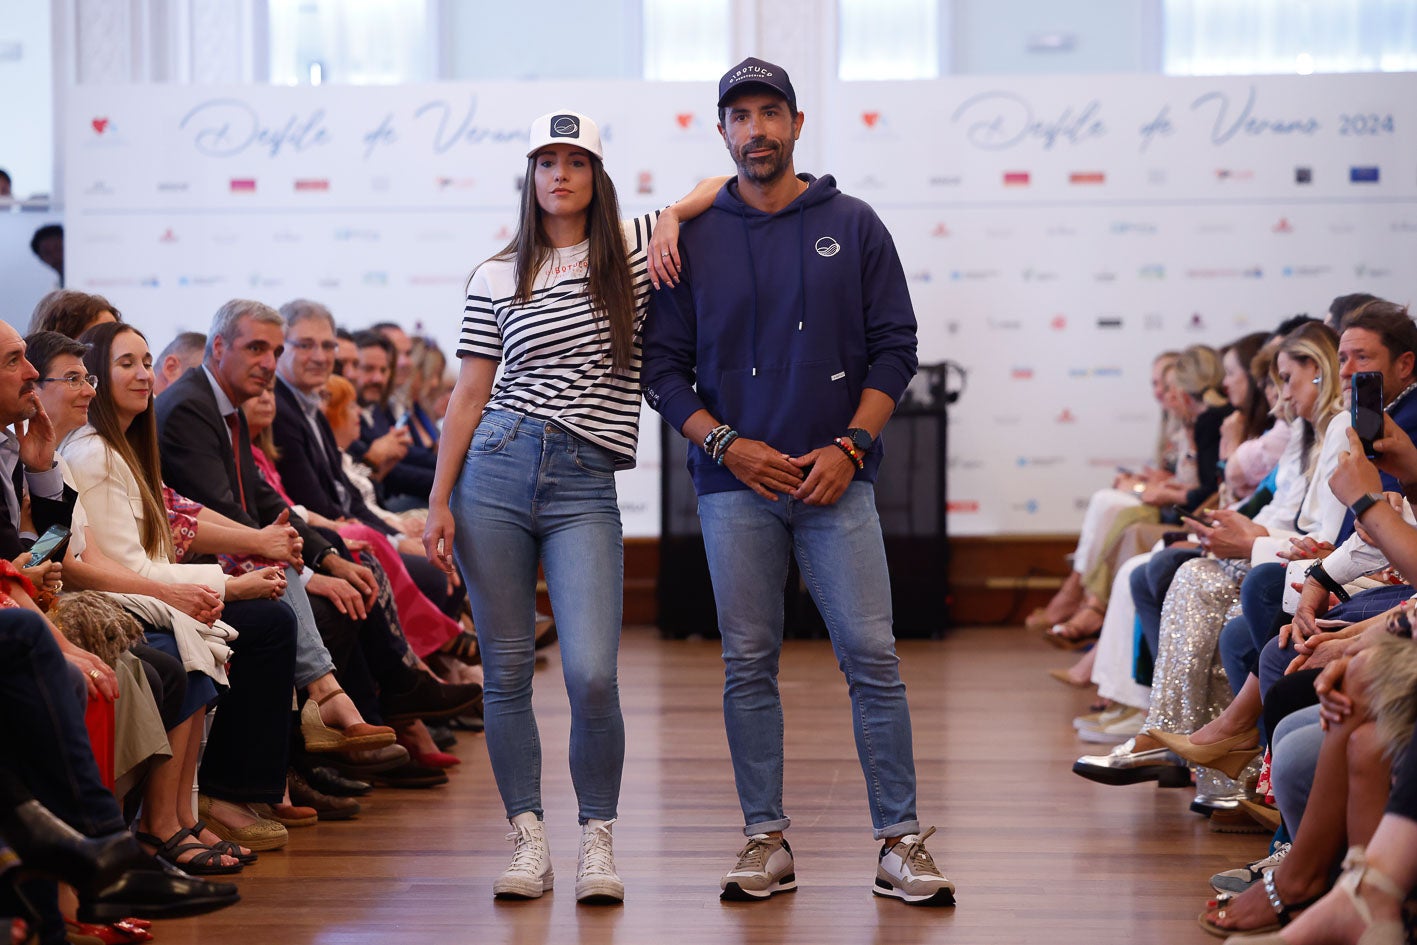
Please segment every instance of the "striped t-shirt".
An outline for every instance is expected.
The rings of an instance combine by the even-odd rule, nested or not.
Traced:
[[[469,283],[457,355],[482,357],[504,362],[487,407],[505,409],[558,423],[570,432],[612,452],[617,469],[634,467],[641,395],[640,378],[643,325],[650,287],[646,253],[657,212],[623,222],[635,302],[632,356],[628,370],[613,371],[608,319],[592,310],[588,293],[588,241],[554,251],[534,280],[531,297],[525,304],[515,305],[515,263],[511,260],[489,260],[476,269]]]

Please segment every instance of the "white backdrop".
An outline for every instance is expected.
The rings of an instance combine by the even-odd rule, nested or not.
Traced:
[[[1185,80],[1142,76],[839,84],[824,107],[802,104],[826,162],[798,170],[836,173],[840,187],[876,205],[897,239],[920,319],[921,361],[956,360],[969,370],[969,388],[952,413],[950,530],[962,534],[1074,531],[1086,496],[1122,465],[1144,461],[1157,419],[1147,386],[1147,362],[1155,351],[1198,341],[1218,344],[1302,310],[1321,315],[1332,296],[1361,289],[1406,302],[1417,279],[1405,264],[1417,248],[1417,164],[1412,75]],[[72,287],[106,294],[160,346],[178,330],[204,330],[218,304],[237,295],[279,304],[300,295],[322,300],[350,327],[392,317],[453,347],[469,269],[504,243],[514,222],[527,122],[536,114],[564,107],[596,115],[606,135],[607,160],[627,214],[667,203],[701,177],[732,169],[714,131],[713,90],[701,83],[451,83],[400,87],[80,87],[67,118],[67,267]],[[658,533],[658,439],[648,411],[640,468],[620,476],[627,535]]]

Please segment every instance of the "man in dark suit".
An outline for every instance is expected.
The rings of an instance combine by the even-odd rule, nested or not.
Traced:
[[[65,485],[55,457],[55,431],[38,398],[39,373],[25,358],[26,345],[17,331],[7,323],[0,322],[0,468],[4,501],[0,505],[0,555],[12,560],[27,551],[37,536],[54,524],[69,526],[77,494]],[[33,532],[27,534],[21,523],[26,494],[29,498]]]
[[[284,322],[278,312],[258,302],[234,300],[219,308],[209,332],[204,364],[187,372],[157,399],[157,419],[165,480],[176,490],[241,523],[260,529],[286,512],[303,539],[301,571],[292,570],[287,592],[297,606],[302,595],[308,598],[320,636],[331,646],[342,682],[365,718],[398,720],[452,714],[475,703],[481,692],[475,687],[441,685],[430,675],[409,669],[402,659],[405,647],[371,607],[379,590],[370,570],[343,557],[329,537],[306,524],[260,476],[252,456],[247,425],[239,406],[269,385],[284,344]],[[310,654],[317,642],[306,639],[297,661],[297,685],[339,687],[319,653]],[[371,674],[381,689],[377,702],[373,701]]]
[[[392,343],[377,331],[363,331],[353,336],[359,354],[352,380],[356,388],[362,412],[360,439],[350,447],[350,453],[370,466],[381,485],[384,506],[395,511],[426,506],[432,486],[437,453],[424,447],[415,446],[408,431],[399,425],[387,403],[396,357]]]
[[[281,307],[286,323],[285,349],[277,363],[276,395],[278,406],[272,432],[281,454],[277,464],[285,491],[292,500],[329,519],[354,519],[385,535],[394,544],[419,589],[440,609],[446,609],[449,595],[444,574],[427,560],[419,541],[412,539],[401,545],[401,535],[367,506],[356,487],[344,473],[341,454],[323,410],[321,396],[332,371],[338,343],[333,315],[321,304],[300,298]]]

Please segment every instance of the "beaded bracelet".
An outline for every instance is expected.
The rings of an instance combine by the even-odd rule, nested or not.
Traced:
[[[702,446],[703,450],[712,457],[717,444],[724,436],[730,432],[732,428],[726,424],[721,424],[713,429],[705,436]]]
[[[715,449],[710,455],[718,465],[722,465],[726,456],[729,446],[739,438],[738,431],[730,429],[715,445]]]
[[[841,449],[854,464],[860,469],[864,468],[864,456],[855,446],[850,440],[844,437],[838,437],[833,441],[836,446]]]

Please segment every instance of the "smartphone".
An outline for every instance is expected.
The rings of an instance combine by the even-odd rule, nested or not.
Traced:
[[[1170,514],[1178,519],[1187,518],[1203,522],[1205,521],[1198,512],[1187,509],[1177,504],[1173,504],[1167,507]]]
[[[33,567],[49,560],[62,558],[67,550],[70,537],[70,528],[60,525],[53,525],[29,548],[32,556],[27,567]]]
[[[1353,429],[1360,438],[1366,457],[1372,460],[1376,455],[1373,448],[1374,441],[1382,437],[1384,426],[1382,374],[1378,372],[1359,372],[1352,375],[1350,406]]]
[[[396,422],[393,426],[394,429],[405,429],[407,428],[411,418],[411,413],[405,412]]]

